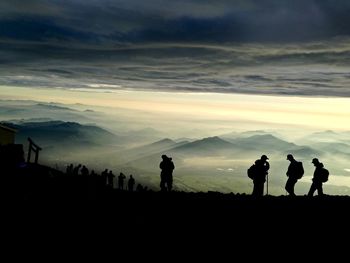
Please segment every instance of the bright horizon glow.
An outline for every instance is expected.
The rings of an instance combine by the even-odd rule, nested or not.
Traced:
[[[93,106],[116,108],[141,111],[171,118],[182,118],[186,120],[211,121],[215,126],[215,121],[227,122],[240,121],[247,121],[264,123],[282,127],[291,125],[311,129],[344,130],[350,130],[349,118],[350,114],[350,98],[301,97],[233,94],[205,93],[154,92],[148,91],[113,90],[113,92],[89,92],[64,88],[38,88],[20,87],[0,86],[1,95],[2,99],[23,100],[31,100],[69,104],[74,104],[78,103]]]

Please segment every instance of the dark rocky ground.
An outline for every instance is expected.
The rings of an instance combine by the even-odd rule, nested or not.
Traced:
[[[265,196],[261,198],[255,198],[249,195],[241,194],[224,194],[217,192],[200,193],[178,192],[164,193],[151,191],[133,192],[121,191],[104,186],[97,177],[69,176],[49,167],[31,164],[25,167],[7,171],[2,177],[2,205],[16,208],[19,212],[31,209],[41,212],[63,213],[68,211],[77,216],[92,212],[95,215],[108,216],[110,221],[121,222],[126,225],[131,224],[135,226],[151,225],[155,227],[172,225],[172,227],[195,228],[201,227],[211,229],[234,226],[245,225],[249,229],[264,225],[272,227],[279,224],[289,224],[305,228],[320,224],[322,228],[333,222],[338,224],[349,219],[350,196],[326,196],[309,198],[305,196],[299,196],[294,198],[286,196]]]
[[[97,245],[103,245],[106,253],[112,253],[120,243],[131,250],[135,247],[142,248],[150,247],[151,257],[157,257],[158,253],[165,252],[173,256],[183,254],[185,250],[191,253],[196,246],[202,247],[198,252],[202,256],[214,251],[235,255],[240,254],[248,259],[260,251],[275,257],[277,252],[286,253],[283,257],[289,257],[303,252],[319,255],[324,252],[329,252],[331,245],[339,248],[346,243],[350,232],[350,196],[329,196],[309,198],[303,195],[293,198],[285,196],[265,196],[261,198],[254,198],[248,195],[223,194],[218,192],[196,193],[175,192],[167,193],[149,191],[133,192],[120,191],[103,186],[94,178],[69,176],[48,167],[36,165],[30,165],[24,168],[10,170],[2,174],[1,195],[1,229],[2,237],[11,247],[37,245],[48,246],[58,252],[66,246],[73,248],[84,245],[84,255],[93,251]]]

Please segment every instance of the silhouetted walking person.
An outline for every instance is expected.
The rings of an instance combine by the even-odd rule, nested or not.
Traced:
[[[84,176],[88,176],[89,175],[89,171],[87,167],[84,165],[83,166],[81,169],[81,175]]]
[[[286,173],[288,179],[285,186],[286,191],[288,192],[290,196],[295,196],[294,188],[296,183],[297,183],[298,179],[301,179],[304,173],[302,162],[299,162],[295,160],[292,154],[288,154],[287,156],[287,160],[291,161],[290,162],[288,169]]]
[[[74,167],[73,170],[73,175],[77,176],[79,173],[80,167],[81,169],[81,164],[79,164],[79,165]]]
[[[264,188],[264,184],[266,181],[266,176],[268,175],[268,171],[270,167],[270,165],[267,160],[269,159],[266,155],[262,155],[260,159],[256,160],[254,165],[253,166],[252,177],[254,186],[252,194],[254,196],[263,196]]]
[[[71,164],[67,166],[66,169],[66,174],[68,175],[72,175],[73,173],[73,164]]]
[[[111,170],[110,170],[107,176],[108,184],[109,187],[113,188],[113,179],[115,176]]]
[[[123,173],[120,173],[119,177],[118,175],[118,189],[123,190],[124,188],[124,180],[126,177]]]
[[[315,169],[312,181],[314,181],[313,182],[308,193],[308,195],[309,197],[314,196],[313,195],[316,190],[318,191],[318,195],[321,196],[323,195],[323,191],[322,184],[328,180],[329,171],[326,168],[325,170],[324,166],[322,162],[321,164],[317,158],[314,158],[312,161],[315,167]]]
[[[101,174],[101,179],[102,185],[104,188],[107,184],[108,170],[109,169],[105,169]]]
[[[173,180],[173,171],[175,168],[172,158],[165,156],[167,155],[162,155],[162,160],[159,166],[161,170],[161,175],[160,173],[161,180],[160,185],[161,191],[170,191],[172,190]]]
[[[133,192],[135,183],[135,180],[131,174],[130,177],[128,181],[128,190],[129,192]]]
[[[139,192],[143,192],[144,188],[143,187],[139,182],[136,188],[136,191]]]

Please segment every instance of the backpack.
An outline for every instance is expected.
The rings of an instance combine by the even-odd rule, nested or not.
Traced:
[[[304,174],[304,170],[302,162],[297,162],[295,172],[295,178],[297,179],[301,179]]]
[[[249,169],[248,167],[247,173],[249,178],[253,180],[255,179],[256,173],[256,167],[254,163]]]
[[[329,175],[329,171],[327,169],[323,168],[321,168],[320,171],[320,178],[321,182],[327,182],[328,180]]]

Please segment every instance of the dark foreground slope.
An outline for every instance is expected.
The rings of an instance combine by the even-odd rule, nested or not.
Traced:
[[[275,232],[285,231],[289,228],[296,228],[312,229],[318,226],[323,230],[330,227],[336,228],[344,223],[350,222],[349,212],[350,208],[350,196],[327,196],[310,198],[303,196],[292,198],[285,196],[265,196],[261,198],[255,198],[249,195],[231,194],[224,194],[216,192],[200,193],[173,192],[167,193],[150,191],[130,192],[113,189],[101,184],[100,176],[93,177],[87,176],[69,176],[49,167],[37,165],[29,165],[8,172],[2,176],[1,190],[2,195],[1,202],[4,208],[15,209],[15,214],[21,218],[38,218],[44,213],[48,221],[58,221],[76,217],[82,223],[97,220],[105,220],[104,227],[110,225],[112,229],[117,229],[119,224],[124,231],[130,227],[153,231],[164,230],[171,228],[183,231],[212,231],[227,232],[263,230]],[[13,216],[10,212],[8,216]]]
[[[294,198],[269,196],[256,198],[246,195],[224,194],[215,192],[203,193],[193,193],[177,192],[165,193],[149,191],[135,192],[120,191],[100,185],[93,177],[69,176],[48,167],[35,165],[28,166],[2,175],[1,194],[1,235],[7,247],[14,248],[14,255],[26,248],[38,255],[43,255],[43,251],[54,251],[49,257],[56,255],[70,257],[71,253],[78,254],[78,260],[87,257],[91,261],[91,255],[96,254],[99,261],[105,256],[112,257],[123,255],[132,258],[136,257],[147,258],[176,258],[182,260],[190,255],[207,262],[207,256],[251,259],[256,257],[260,260],[268,258],[287,258],[297,260],[304,257],[305,253],[320,257],[334,245],[336,253],[349,235],[350,218],[348,212],[350,208],[350,198],[346,196],[330,196],[309,198],[302,196]]]

